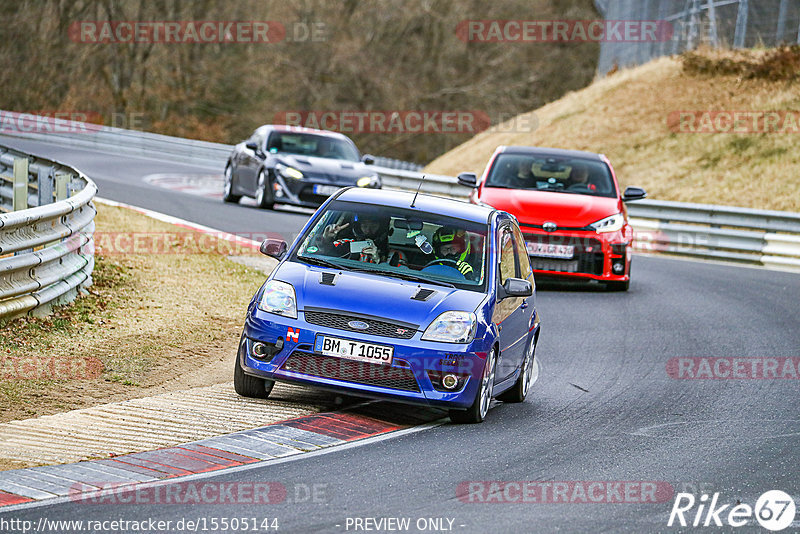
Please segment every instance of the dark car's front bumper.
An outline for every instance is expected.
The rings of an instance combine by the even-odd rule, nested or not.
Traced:
[[[273,186],[275,194],[275,202],[315,208],[319,207],[326,200],[339,189],[356,185],[356,179],[317,177],[311,176],[300,179],[294,179],[283,175],[275,170]],[[380,188],[380,180],[378,186],[372,188]]]

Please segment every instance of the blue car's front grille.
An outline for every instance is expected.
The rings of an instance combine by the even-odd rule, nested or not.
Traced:
[[[357,329],[352,327],[347,323],[354,322],[355,317],[339,313],[306,309],[304,312],[305,320],[309,323],[327,327],[356,332],[378,336],[400,339],[411,339],[417,331],[418,326],[401,323],[395,323],[384,321],[374,320],[370,318],[358,318],[359,322],[367,324],[369,328],[363,329]]]
[[[399,390],[418,392],[420,391],[417,381],[411,369],[394,367],[325,356],[297,351],[294,351],[282,366],[284,370],[318,377]]]

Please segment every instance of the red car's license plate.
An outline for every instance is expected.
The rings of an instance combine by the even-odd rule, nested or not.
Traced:
[[[568,245],[559,245],[527,242],[526,247],[529,255],[533,256],[563,259],[572,259],[574,255],[574,246]]]

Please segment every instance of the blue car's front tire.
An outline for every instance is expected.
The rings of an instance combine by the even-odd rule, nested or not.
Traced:
[[[466,410],[449,410],[449,416],[452,422],[463,424],[470,424],[481,423],[485,419],[491,401],[494,385],[496,366],[496,349],[493,348],[488,355],[481,378],[481,383],[476,393],[476,397],[472,405]]]
[[[274,381],[256,377],[245,374],[241,364],[241,359],[245,356],[243,353],[246,349],[245,340],[243,336],[240,341],[239,348],[235,359],[234,380],[234,388],[236,393],[244,397],[267,399],[274,386]]]

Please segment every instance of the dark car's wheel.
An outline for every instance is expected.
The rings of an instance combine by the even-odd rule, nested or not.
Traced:
[[[456,423],[469,424],[480,423],[484,420],[490,405],[494,385],[496,361],[496,352],[493,348],[487,357],[480,384],[473,404],[466,410],[449,410],[449,416],[452,422]]]
[[[234,388],[236,393],[244,397],[267,399],[274,386],[274,381],[255,377],[245,374],[241,364],[242,353],[246,348],[243,338],[239,346],[239,350],[237,354],[234,372]]]
[[[231,165],[227,165],[224,173],[223,202],[233,203],[238,203],[242,196],[232,194],[233,188],[233,173]]]
[[[497,397],[500,401],[511,403],[518,403],[524,401],[532,385],[534,379],[535,363],[535,351],[537,340],[533,339],[526,353],[525,359],[519,376],[513,387]]]
[[[270,181],[266,171],[262,169],[259,173],[255,200],[259,208],[264,209],[272,209],[274,205],[274,192],[271,181]]]

